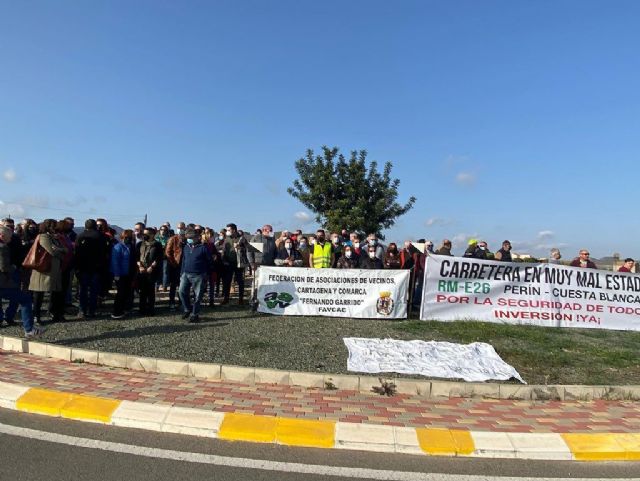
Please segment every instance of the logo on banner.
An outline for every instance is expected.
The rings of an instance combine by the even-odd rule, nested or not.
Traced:
[[[265,295],[264,300],[266,304],[269,309],[283,309],[291,305],[293,300],[293,296],[285,291],[280,293],[276,292],[270,292]]]
[[[391,297],[391,292],[387,291],[382,291],[384,292],[380,292],[379,298],[377,300],[376,305],[376,309],[378,313],[382,315],[389,316],[392,314],[393,310],[395,304],[393,299]]]

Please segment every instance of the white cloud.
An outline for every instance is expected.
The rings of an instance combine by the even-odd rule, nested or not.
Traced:
[[[455,176],[455,180],[457,184],[470,186],[474,184],[476,180],[476,175],[469,172],[460,172]]]
[[[295,213],[293,217],[299,222],[306,224],[310,223],[313,219],[312,215],[308,213],[303,211],[300,211]]]
[[[14,169],[8,168],[10,169],[5,170],[3,174],[3,177],[6,182],[14,183],[17,179],[17,175]]]
[[[538,232],[537,237],[539,240],[550,239],[554,238],[555,237],[555,233],[553,231],[549,230],[545,230]]]
[[[477,233],[475,234],[458,233],[450,239],[452,242],[452,248],[456,251],[457,255],[462,255],[465,249],[467,248],[469,239],[480,239],[480,237]]]
[[[0,200],[0,217],[10,216],[9,215],[13,218],[20,217],[24,217],[26,213],[26,209],[22,205],[15,203],[5,203]]]
[[[438,226],[445,226],[451,224],[451,221],[442,218],[434,217],[432,218],[431,218],[426,221],[426,225],[427,227]]]

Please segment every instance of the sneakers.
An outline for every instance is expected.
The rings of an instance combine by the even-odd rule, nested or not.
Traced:
[[[86,320],[86,316],[87,317],[85,313],[81,311],[79,311],[77,316],[78,320]]]
[[[31,331],[29,331],[25,333],[25,337],[28,339],[32,339],[40,336],[45,332],[44,328],[38,326],[34,326]]]
[[[183,313],[181,317],[181,318],[185,320],[189,318],[190,316],[190,312],[183,312]]]
[[[123,319],[125,316],[125,314],[121,314],[117,315],[115,314],[110,315],[111,319]]]
[[[199,316],[197,315],[191,315],[189,318],[189,323],[198,323],[199,321]]]

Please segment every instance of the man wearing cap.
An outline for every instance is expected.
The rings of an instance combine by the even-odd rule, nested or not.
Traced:
[[[179,294],[183,310],[182,319],[188,319],[192,323],[198,322],[201,303],[205,292],[207,276],[214,268],[212,255],[206,245],[202,244],[201,239],[201,235],[194,229],[188,229],[185,234],[186,240],[186,244],[182,250],[182,256]],[[193,288],[195,295],[195,301],[192,306],[190,296],[191,288]]]
[[[494,254],[494,259],[498,261],[508,262],[512,262],[511,248],[512,248],[511,244],[509,240],[504,240],[501,248]]]

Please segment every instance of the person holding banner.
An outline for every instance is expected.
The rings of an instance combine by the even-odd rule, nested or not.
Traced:
[[[570,266],[577,267],[586,268],[597,269],[596,264],[590,260],[590,253],[585,249],[581,249],[579,253],[579,257],[575,258],[570,264]]]
[[[502,247],[494,254],[494,259],[498,261],[508,262],[512,262],[511,248],[512,248],[510,241],[506,240],[502,242]]]
[[[324,229],[318,229],[316,233],[316,242],[313,246],[310,252],[309,261],[310,267],[315,268],[329,268],[334,264],[335,256],[332,244],[327,241]]]
[[[345,245],[342,256],[338,259],[337,264],[337,269],[354,269],[358,268],[359,258],[353,253],[353,247],[349,245]]]
[[[383,261],[376,256],[376,245],[369,244],[367,248],[367,255],[362,256],[359,265],[360,269],[384,269]]]
[[[275,266],[294,267],[303,267],[303,262],[302,257],[299,251],[295,248],[294,241],[289,237],[287,237],[278,252],[275,262]]]
[[[634,259],[630,258],[626,258],[623,265],[618,270],[618,272],[633,272],[633,269],[635,265],[635,263]]]

